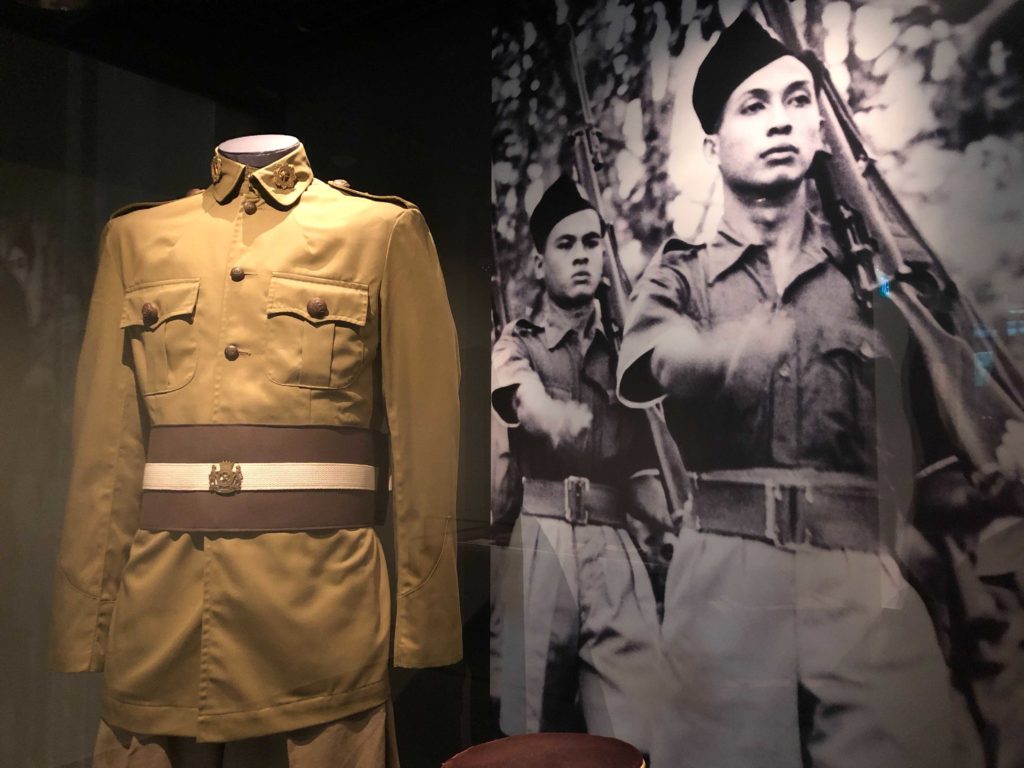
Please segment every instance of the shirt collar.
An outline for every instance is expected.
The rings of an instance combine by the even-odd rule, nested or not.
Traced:
[[[543,330],[546,346],[550,349],[557,347],[565,338],[570,331],[576,330],[576,326],[572,323],[569,315],[551,306],[550,301],[545,293],[539,307],[532,320],[535,327]],[[599,303],[595,298],[592,303],[592,312],[588,317],[583,329],[582,338],[585,342],[591,341],[597,333],[603,334],[602,317]]]
[[[752,248],[762,248],[762,244],[745,242],[732,226],[723,218],[715,236],[708,245],[708,259],[707,280],[708,284],[715,282],[720,276],[734,265]],[[815,213],[808,211],[805,217],[804,229],[800,248],[789,283],[812,268],[825,261],[834,251],[834,246],[825,232],[824,223]]]
[[[223,204],[235,197],[246,178],[268,203],[282,209],[290,208],[296,203],[314,178],[304,147],[300,143],[286,155],[260,168],[251,168],[224,155],[217,148],[211,161],[212,192],[218,203]]]

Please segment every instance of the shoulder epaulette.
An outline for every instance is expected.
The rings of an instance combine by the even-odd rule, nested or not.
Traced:
[[[686,258],[694,258],[704,245],[697,244],[692,244],[677,238],[673,238],[668,241],[662,249],[662,253],[680,253]]]
[[[110,215],[110,219],[112,219],[140,210],[156,207],[174,201],[170,200],[163,201],[147,202],[137,202],[126,205],[116,210]]]
[[[418,210],[418,207],[413,203],[395,195],[379,195],[355,189],[345,180],[340,179],[336,180],[331,180],[327,182],[330,186],[346,194],[381,202],[385,202],[397,205],[403,208]]]

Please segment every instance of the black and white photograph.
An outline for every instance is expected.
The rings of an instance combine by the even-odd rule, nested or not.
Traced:
[[[492,26],[492,295],[490,695],[497,728],[504,734],[577,732],[616,737],[638,748],[652,768],[861,766],[1017,768],[1024,765],[1024,61],[1024,4],[1012,0],[576,1],[504,4]]]

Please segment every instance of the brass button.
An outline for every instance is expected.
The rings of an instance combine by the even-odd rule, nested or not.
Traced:
[[[243,209],[246,214],[251,215],[255,213],[257,209],[257,203],[252,200],[246,200],[243,205]]]
[[[242,281],[245,276],[245,271],[240,267],[236,266],[230,269],[230,276],[233,281],[238,282]]]
[[[224,354],[227,360],[232,361],[236,360],[239,356],[239,350],[237,346],[233,344],[228,344],[224,350]]]
[[[328,313],[328,308],[326,302],[320,297],[314,297],[307,302],[307,311],[311,317],[318,319],[324,318]]]
[[[147,302],[142,305],[142,316],[143,322],[147,325],[153,325],[158,319],[159,315],[157,307],[153,303]]]

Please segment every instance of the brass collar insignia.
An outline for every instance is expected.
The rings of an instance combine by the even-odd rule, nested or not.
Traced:
[[[313,179],[313,173],[303,146],[299,144],[288,154],[262,168],[252,168],[236,161],[216,150],[211,163],[212,194],[219,204],[225,204],[237,195],[242,185],[242,181],[247,178],[252,186],[266,202],[278,209],[287,209],[296,204]]]

